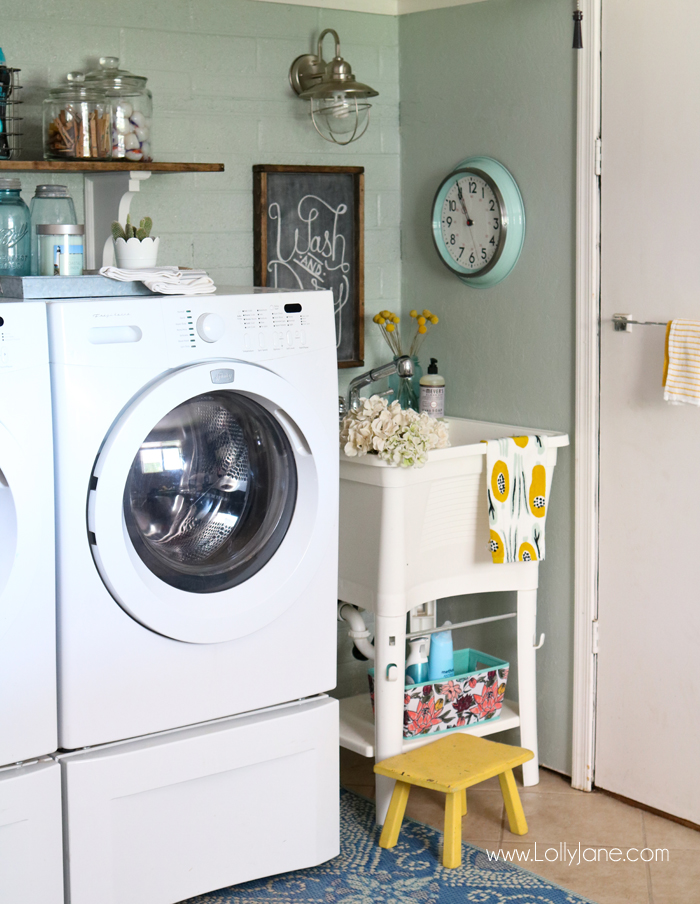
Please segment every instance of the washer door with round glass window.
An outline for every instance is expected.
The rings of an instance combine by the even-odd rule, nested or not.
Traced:
[[[262,367],[236,361],[199,364],[168,374],[145,389],[120,416],[107,438],[94,466],[88,502],[88,530],[96,565],[112,596],[134,619],[154,631],[179,640],[198,643],[219,642],[249,634],[274,620],[299,597],[319,565],[333,517],[318,501],[334,493],[332,473],[325,475],[317,463],[329,454],[329,438],[315,415],[286,381]]]

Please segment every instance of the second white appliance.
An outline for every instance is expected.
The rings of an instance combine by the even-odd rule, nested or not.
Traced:
[[[41,302],[13,303],[0,303],[0,766],[45,755],[56,749],[55,598],[53,466],[50,388],[45,304]]]
[[[59,765],[49,758],[17,766],[0,769],[0,900],[5,904],[64,904],[61,793],[61,775]]]
[[[67,750],[96,745],[265,708],[323,692],[335,686],[338,491],[336,351],[332,293],[234,292],[201,298],[147,297],[47,302],[54,404],[57,499],[57,555],[59,631],[59,745]]]

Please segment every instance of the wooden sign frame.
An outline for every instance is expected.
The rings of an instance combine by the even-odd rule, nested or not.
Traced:
[[[338,361],[338,368],[364,366],[364,167],[269,165],[254,165],[253,170],[253,183],[254,285],[262,287],[270,286],[268,230],[268,174],[286,173],[292,181],[295,175],[324,174],[353,175],[354,202],[352,212],[354,239],[352,253],[353,290],[346,303],[351,305],[351,321],[353,330],[352,349],[349,355]]]

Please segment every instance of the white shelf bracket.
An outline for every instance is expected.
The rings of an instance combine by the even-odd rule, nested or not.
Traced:
[[[151,171],[125,171],[120,172],[86,173],[84,177],[85,237],[85,257],[87,270],[94,270],[114,263],[113,247],[111,236],[111,224],[116,218],[121,224],[125,222],[134,194],[140,190],[140,183],[151,176]]]
[[[536,634],[533,638],[533,646],[535,650],[540,649],[543,645],[545,641],[545,633],[541,633],[538,643]]]

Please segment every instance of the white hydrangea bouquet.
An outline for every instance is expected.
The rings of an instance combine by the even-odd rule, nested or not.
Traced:
[[[360,407],[346,415],[342,421],[340,438],[345,454],[352,457],[374,454],[392,466],[411,467],[421,467],[427,462],[428,452],[432,449],[444,448],[450,445],[447,423],[410,409],[402,409],[398,401],[389,404],[385,398],[375,395],[360,400]]]

